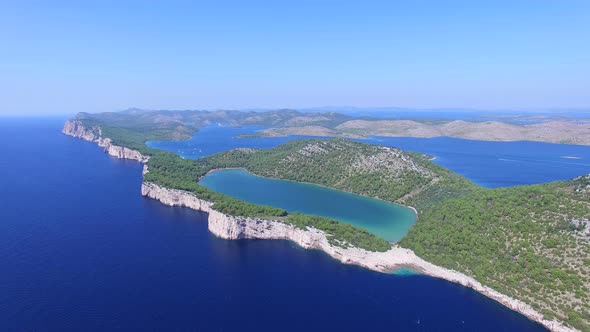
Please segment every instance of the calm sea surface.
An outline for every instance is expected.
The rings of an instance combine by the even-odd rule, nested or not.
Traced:
[[[256,240],[230,241],[218,239],[208,232],[204,215],[185,209],[168,207],[140,196],[141,164],[110,158],[94,144],[65,136],[59,132],[64,119],[0,119],[0,254],[0,331],[302,331],[356,331],[379,330],[416,331],[541,331],[540,326],[469,289],[424,276],[401,276],[382,274],[340,264],[319,251],[305,251],[288,242]]]

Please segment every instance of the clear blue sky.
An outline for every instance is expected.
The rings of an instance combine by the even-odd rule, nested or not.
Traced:
[[[511,108],[590,107],[590,0],[434,1],[288,1],[208,1],[204,2],[150,1],[111,1],[29,2],[23,1],[1,2],[0,9],[0,114],[40,114],[111,111],[132,107],[167,109],[340,106],[369,106]]]

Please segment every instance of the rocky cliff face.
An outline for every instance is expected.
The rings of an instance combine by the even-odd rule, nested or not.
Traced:
[[[217,211],[211,208],[212,203],[200,199],[188,192],[165,188],[149,182],[143,182],[141,191],[143,196],[152,198],[170,206],[180,206],[190,208],[208,213],[208,229],[218,237],[231,240],[238,239],[280,239],[292,241],[306,249],[317,249],[325,252],[332,257],[344,263],[358,265],[381,272],[388,272],[404,266],[409,266],[412,262],[406,258],[410,255],[416,256],[409,250],[396,247],[385,253],[371,252],[354,247],[344,248],[332,245],[328,241],[328,237],[324,232],[314,228],[300,229],[280,221],[257,218],[231,216]]]
[[[98,145],[104,148],[105,152],[112,156],[122,159],[129,159],[138,161],[143,163],[148,162],[149,156],[143,156],[142,154],[135,150],[130,149],[125,147],[117,146],[112,144],[110,139],[106,138],[101,138],[98,143]]]
[[[101,135],[101,132],[99,128],[86,128],[80,121],[74,120],[68,120],[64,125],[62,132],[65,134],[75,137],[84,139],[85,140],[93,142],[97,142]]]
[[[133,150],[126,147],[119,146],[112,144],[111,138],[103,138],[101,129],[97,127],[87,128],[79,120],[68,120],[65,124],[62,131],[64,134],[83,139],[88,141],[97,143],[101,147],[110,155],[122,159],[129,159],[138,161],[143,163],[148,162],[149,156],[144,156],[136,150]]]
[[[409,268],[426,275],[447,280],[473,289],[488,297],[493,299],[554,331],[574,331],[555,321],[545,320],[541,314],[528,305],[520,301],[509,297],[481,284],[477,280],[458,272],[434,265],[416,256],[413,251],[399,247],[395,245],[387,252],[372,252],[353,247],[344,248],[330,244],[327,235],[323,232],[314,228],[300,229],[280,221],[255,218],[230,216],[214,210],[211,203],[200,199],[188,192],[164,188],[152,183],[144,182],[142,186],[142,195],[158,200],[167,205],[188,207],[208,213],[208,228],[212,233],[221,238],[233,240],[238,239],[276,239],[289,240],[294,242],[303,248],[322,250],[333,258],[343,263],[361,266],[378,272],[389,272],[402,268]]]
[[[187,192],[179,190],[165,188],[149,182],[142,182],[141,193],[143,196],[155,199],[168,206],[174,206],[185,207],[208,213],[211,212],[211,207],[212,203],[202,200]],[[144,166],[144,174],[147,173],[147,166]]]

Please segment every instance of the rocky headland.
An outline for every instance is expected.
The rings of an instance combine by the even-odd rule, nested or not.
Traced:
[[[144,156],[136,150],[133,150],[126,147],[119,146],[112,144],[112,140],[109,138],[102,137],[102,131],[99,127],[87,128],[78,120],[70,120],[65,123],[62,131],[64,134],[78,138],[84,139],[84,140],[97,143],[97,145],[103,148],[105,152],[114,157],[122,159],[129,159],[138,161],[144,163],[149,160],[149,156]]]
[[[200,199],[191,193],[180,190],[165,188],[149,182],[143,181],[141,191],[142,195],[159,201],[168,206],[181,206],[208,213],[208,229],[217,236],[224,239],[272,239],[289,240],[306,249],[321,250],[333,258],[345,264],[357,265],[375,271],[389,273],[402,268],[408,268],[425,275],[446,280],[471,288],[511,309],[520,313],[532,320],[538,322],[552,331],[576,331],[557,321],[544,319],[543,315],[524,302],[512,298],[483,285],[473,278],[461,273],[432,264],[420,258],[411,250],[392,245],[391,249],[385,252],[374,252],[354,247],[341,247],[330,244],[325,232],[313,228],[301,229],[281,221],[228,215],[214,210],[211,202]],[[134,160],[144,163],[148,162],[149,158],[134,150],[112,144],[111,139],[102,137],[100,128],[86,128],[80,121],[70,120],[64,126],[62,133],[96,143],[107,153],[117,158]],[[148,166],[144,165],[144,174],[149,171]]]

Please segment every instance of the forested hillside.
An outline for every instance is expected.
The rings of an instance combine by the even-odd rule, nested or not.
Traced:
[[[496,290],[529,303],[549,317],[556,317],[582,330],[590,330],[590,235],[588,231],[590,215],[590,178],[586,176],[572,181],[498,189],[479,189],[468,195],[443,202],[421,213],[418,222],[401,242],[402,246],[412,249],[421,257],[436,264],[464,272]]]
[[[460,271],[501,292],[529,303],[549,317],[555,317],[583,330],[589,329],[590,311],[590,175],[570,181],[538,185],[496,189],[480,188],[463,178],[430,162],[426,156],[386,147],[374,146],[342,140],[301,140],[290,142],[272,149],[264,150],[240,149],[218,154],[199,161],[212,167],[244,167],[258,175],[315,183],[382,199],[416,206],[420,212],[417,222],[400,244],[415,251],[419,256],[438,265]]]
[[[340,139],[328,140],[302,140],[292,141],[268,150],[239,149],[222,153],[206,158],[201,162],[221,167],[244,167],[255,174],[264,176],[318,184],[350,192],[416,207],[420,210],[446,198],[464,195],[477,187],[468,180],[433,163],[425,155],[405,152],[399,149],[389,147],[369,145]]]

